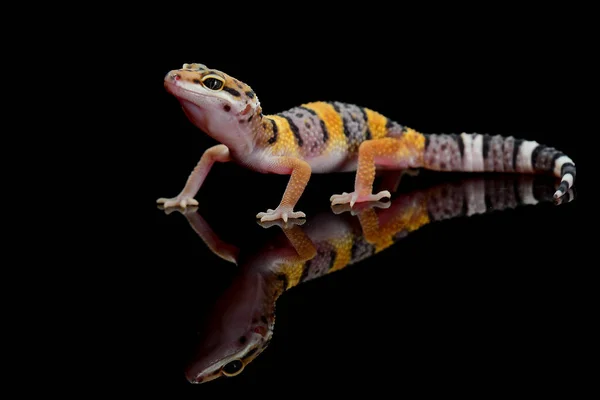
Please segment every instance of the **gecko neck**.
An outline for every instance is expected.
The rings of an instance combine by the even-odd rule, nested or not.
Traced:
[[[233,158],[244,160],[254,153],[256,147],[261,148],[266,134],[264,127],[266,119],[262,114],[261,106],[247,115],[243,116],[238,116],[237,121],[237,126],[231,128],[236,131],[236,135],[231,135],[231,130],[224,135],[214,134],[209,135],[228,147]]]

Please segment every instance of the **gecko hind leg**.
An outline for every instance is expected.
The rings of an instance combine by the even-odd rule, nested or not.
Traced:
[[[349,203],[352,208],[356,202],[364,202],[379,201],[384,198],[390,198],[392,194],[387,190],[381,191],[375,194],[372,193],[376,170],[377,165],[389,168],[406,169],[416,167],[419,152],[415,146],[401,138],[383,138],[364,142],[359,146],[358,165],[355,181],[355,188],[354,192],[331,196],[330,201],[332,205]]]

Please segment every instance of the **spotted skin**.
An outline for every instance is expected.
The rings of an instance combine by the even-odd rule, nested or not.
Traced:
[[[278,115],[287,120],[290,129],[296,140],[296,144],[302,157],[310,159],[323,153],[328,143],[328,132],[323,120],[320,119],[314,111],[308,108],[299,107],[295,107]]]
[[[531,140],[477,133],[432,134],[419,132],[364,106],[337,101],[319,101],[302,104],[277,113],[264,114],[256,93],[250,86],[223,72],[200,64],[185,64],[183,68],[169,72],[165,78],[165,86],[181,103],[187,116],[193,123],[227,148],[230,161],[259,172],[289,175],[289,183],[277,207],[257,214],[262,222],[306,216],[295,208],[312,174],[355,171],[355,183],[353,192],[330,196],[331,204],[353,204],[378,200],[391,196],[388,191],[372,193],[376,170],[391,169],[423,168],[437,171],[538,173],[553,174],[562,179],[554,197],[558,198],[574,185],[575,165],[572,159],[560,152]],[[157,201],[168,206],[183,206],[195,203],[194,197],[200,188],[198,177],[206,176],[207,170],[195,170],[179,195],[170,199],[162,198]]]

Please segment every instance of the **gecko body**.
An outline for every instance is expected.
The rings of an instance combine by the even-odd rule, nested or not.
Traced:
[[[576,173],[575,165],[572,159],[557,149],[530,140],[477,133],[445,134],[426,134],[405,126],[369,108],[337,101],[322,101],[306,103],[277,114],[264,115],[257,96],[250,86],[221,71],[209,68],[202,64],[184,64],[183,68],[171,71],[165,76],[164,84],[168,92],[177,98],[190,121],[200,129],[221,143],[206,150],[177,197],[157,199],[165,207],[197,205],[195,197],[215,162],[234,162],[257,172],[289,175],[290,179],[278,207],[256,214],[263,221],[305,217],[304,213],[294,209],[313,173],[328,173],[356,171],[354,192],[331,195],[331,205],[375,201],[390,197],[389,191],[373,192],[373,183],[377,170],[420,168],[436,171],[538,173],[552,174],[562,180],[553,196],[558,199],[573,185]]]

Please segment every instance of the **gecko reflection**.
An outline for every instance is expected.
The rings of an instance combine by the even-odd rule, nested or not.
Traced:
[[[345,268],[385,249],[410,233],[430,223],[456,217],[464,217],[544,202],[560,204],[574,200],[572,189],[561,199],[553,200],[554,180],[544,181],[532,176],[503,176],[490,178],[473,177],[399,195],[389,203],[366,203],[354,208],[350,214],[347,204],[312,217],[306,226],[295,225],[293,221],[284,226],[281,222],[261,223],[265,227],[278,224],[283,235],[247,257],[241,257],[237,248],[219,240],[199,214],[188,210],[184,214],[193,228],[213,251],[222,258],[237,263],[240,267],[237,277],[216,303],[208,325],[210,329],[203,339],[186,370],[187,379],[194,383],[202,383],[224,376],[236,376],[268,346],[274,330],[276,301],[283,292],[297,285]]]

